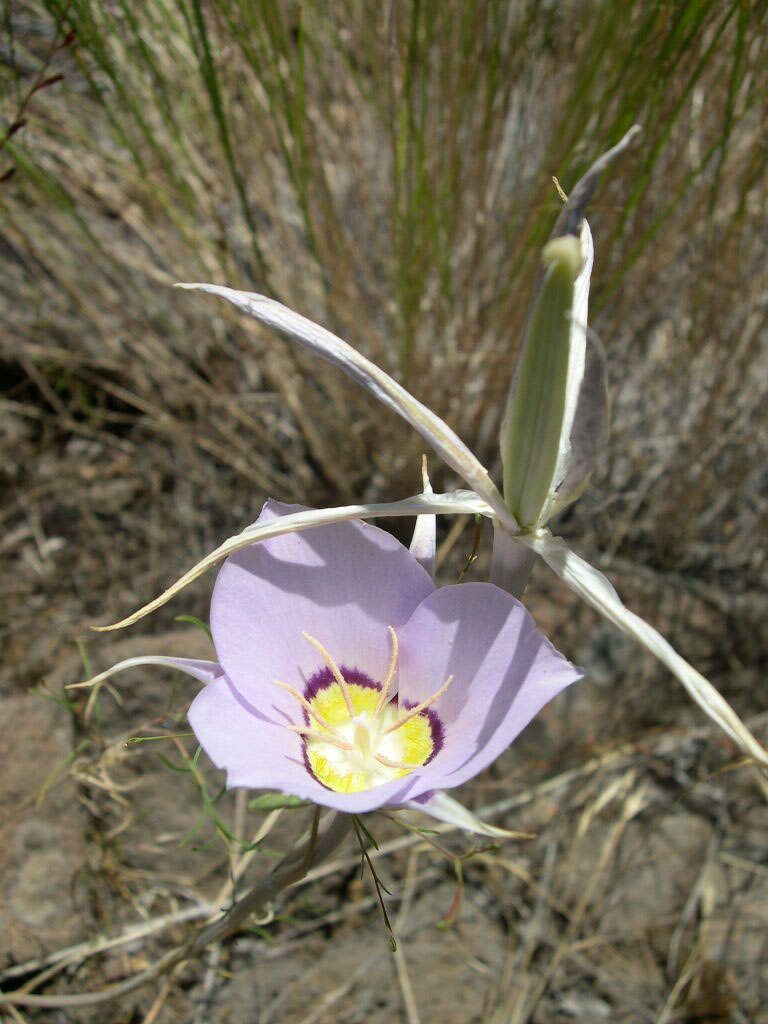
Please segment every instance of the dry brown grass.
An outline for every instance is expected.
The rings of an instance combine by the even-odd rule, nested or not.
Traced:
[[[598,251],[592,323],[607,347],[613,394],[612,440],[593,487],[559,527],[616,578],[619,587],[749,718],[766,712],[767,319],[764,210],[768,204],[763,115],[766,91],[765,3],[630,4],[621,19],[610,4],[372,4],[304,5],[243,3],[47,4],[23,1],[5,7],[1,112],[10,121],[51,47],[59,11],[78,44],[54,55],[49,71],[66,76],[30,99],[26,125],[2,145],[0,196],[2,394],[0,398],[3,660],[0,694],[21,701],[46,676],[56,687],[77,677],[73,637],[136,606],[257,512],[266,493],[311,504],[411,494],[417,484],[420,443],[343,379],[221,307],[167,287],[175,280],[201,279],[263,289],[331,327],[400,377],[493,465],[499,416],[541,244],[558,209],[549,174],[568,187],[587,163],[634,119],[644,124],[643,142],[605,181],[591,216]],[[428,849],[382,856],[403,941],[399,961],[391,961],[368,893],[349,864],[289,898],[267,930],[245,934],[160,988],[95,1015],[70,1013],[55,1020],[473,1021],[758,1021],[768,1000],[765,951],[765,799],[757,778],[706,730],[663,673],[540,572],[530,591],[531,608],[561,648],[590,669],[593,680],[554,706],[518,747],[464,795],[477,806],[520,796],[500,821],[536,832],[536,841],[467,861],[463,910],[452,931],[433,929],[454,898],[453,868]],[[230,863],[222,846],[177,846],[200,808],[196,786],[158,766],[145,747],[120,747],[144,723],[178,732],[186,701],[141,677],[121,691],[124,708],[102,693],[100,728],[74,712],[70,754],[38,810],[33,800],[58,758],[30,780],[20,817],[45,820],[50,801],[70,810],[83,844],[72,890],[56,890],[63,908],[80,907],[84,934],[106,934],[216,899]],[[58,975],[59,990],[88,990],[139,968],[180,935],[179,925]],[[205,611],[205,588],[198,588],[146,624],[164,637],[176,613]],[[88,648],[99,665],[147,646],[134,640]],[[467,529],[444,564],[443,579],[455,579],[472,543]],[[286,811],[273,838],[278,847],[299,827]],[[226,796],[217,807],[231,826],[235,809]],[[255,832],[262,818],[251,811],[242,827]],[[26,757],[23,735],[6,756]],[[436,487],[452,481],[433,465]]]

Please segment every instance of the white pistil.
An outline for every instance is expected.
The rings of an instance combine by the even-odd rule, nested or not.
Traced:
[[[371,737],[369,729],[365,725],[357,723],[354,728],[353,738],[354,746],[365,756],[370,756],[371,750]]]
[[[355,713],[347,683],[335,662],[329,653],[317,639],[303,631],[303,636],[320,652],[326,662],[341,690],[350,718],[351,719],[355,717]]]
[[[387,735],[395,731],[400,728],[410,720],[424,711],[446,692],[453,680],[453,675],[451,675],[440,689],[426,700],[413,708],[408,710],[406,714],[384,732],[383,735]]]
[[[394,676],[397,664],[399,645],[397,635],[393,627],[388,625],[388,628],[392,642],[392,654],[389,669],[385,680],[382,686],[380,696],[373,712],[374,717],[378,716],[385,704],[388,692]]]

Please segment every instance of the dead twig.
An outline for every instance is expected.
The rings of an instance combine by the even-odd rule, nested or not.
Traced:
[[[413,989],[408,972],[402,943],[400,935],[404,930],[411,907],[414,893],[417,874],[416,874],[419,852],[418,848],[411,851],[409,858],[402,905],[395,923],[395,934],[398,938],[397,948],[394,953],[395,964],[407,1018],[409,1024],[421,1024]]]

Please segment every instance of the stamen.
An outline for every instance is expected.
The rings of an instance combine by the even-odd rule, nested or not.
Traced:
[[[416,765],[389,759],[379,754],[375,755],[376,760],[386,767],[404,770],[412,771]]]
[[[355,713],[347,683],[340,670],[331,656],[328,652],[318,640],[307,633],[303,631],[302,635],[321,653],[332,673],[341,690],[350,718],[351,719],[355,717]]]
[[[310,702],[297,690],[291,686],[275,679],[275,685],[285,690],[298,700],[308,713],[312,717],[325,729],[334,735],[338,735],[336,728],[313,708]]]
[[[333,734],[326,734],[310,728],[301,726],[286,725],[285,728],[309,739],[327,743],[338,747],[343,750],[350,751],[355,750],[354,745]]]
[[[388,628],[392,642],[392,652],[390,664],[387,676],[383,684],[379,698],[373,712],[373,717],[376,717],[381,711],[384,706],[391,683],[396,669],[399,647],[397,635],[393,627],[388,625]]]
[[[407,711],[406,715],[384,732],[383,736],[395,731],[401,727],[407,722],[425,710],[447,691],[453,680],[453,675],[450,675],[443,686],[435,693],[422,703]]]

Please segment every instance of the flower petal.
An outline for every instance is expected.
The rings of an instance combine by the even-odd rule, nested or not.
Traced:
[[[467,583],[437,589],[418,607],[400,634],[400,692],[405,701],[418,703],[425,700],[453,676],[453,683],[433,707],[445,728],[444,747],[422,773],[418,792],[453,787],[473,776],[498,757],[548,701],[584,674],[558,653],[536,627],[533,619],[518,601],[490,583]]]
[[[224,298],[237,308],[263,323],[288,335],[305,348],[338,367],[402,417],[429,443],[451,468],[492,507],[495,513],[513,529],[516,525],[487,471],[477,458],[446,423],[414,397],[390,376],[348,344],[326,329],[274,300],[262,295],[209,284],[190,283],[177,285],[182,288],[203,291]]]
[[[217,767],[226,771],[228,788],[237,788],[278,790],[318,804],[350,813],[363,813],[385,805],[406,803],[417,780],[413,775],[361,792],[345,794],[332,791],[321,785],[306,768],[300,739],[296,734],[264,720],[259,711],[245,700],[226,677],[222,677],[197,695],[188,713],[188,719],[202,747]]]
[[[197,695],[188,712],[188,719],[201,745],[216,766],[227,771],[227,782],[230,787],[240,786],[281,789],[293,778],[297,763],[305,773],[300,736],[268,721],[240,696],[225,675],[211,685],[206,687]]]
[[[290,533],[244,549],[226,561],[218,576],[211,604],[211,627],[217,655],[238,692],[275,721],[276,712],[296,723],[298,706],[294,698],[274,684],[278,681],[303,689],[304,681],[325,665],[322,657],[302,633],[310,634],[322,644],[339,666],[356,667],[374,679],[385,679],[391,656],[391,642],[387,627],[400,628],[434,587],[430,576],[393,536],[369,524],[352,522],[316,528],[303,534]],[[296,516],[292,507],[269,501],[258,523]]]

